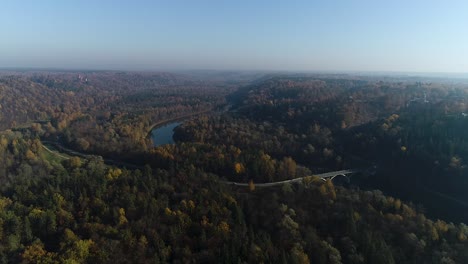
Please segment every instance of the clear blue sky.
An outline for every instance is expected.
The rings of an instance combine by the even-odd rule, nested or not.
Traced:
[[[0,67],[38,67],[71,68],[150,70],[199,69],[283,70],[370,71],[451,72],[468,72],[468,1],[394,0],[388,1],[372,0],[364,1],[342,0],[305,1],[207,0],[171,0],[163,1],[127,0],[3,0],[0,6]]]

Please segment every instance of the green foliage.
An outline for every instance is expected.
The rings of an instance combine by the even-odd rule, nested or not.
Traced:
[[[445,112],[458,107],[434,110],[415,103],[406,107],[407,101],[425,91],[421,84],[356,79],[293,77],[276,77],[241,89],[232,96],[237,112],[203,117],[187,122],[175,132],[180,144],[153,148],[146,135],[153,124],[175,117],[208,110],[223,105],[227,91],[221,91],[216,86],[167,74],[145,74],[97,73],[88,81],[70,74],[5,77],[0,81],[2,116],[18,112],[17,117],[2,121],[3,128],[39,120],[29,129],[1,132],[0,141],[0,262],[25,263],[182,263],[194,262],[269,263],[468,263],[468,228],[463,224],[457,225],[440,220],[433,221],[412,205],[376,191],[363,191],[339,186],[313,177],[311,173],[378,162],[382,170],[397,175],[385,177],[391,182],[400,176],[411,180],[411,173],[402,173],[414,163],[434,179],[436,175],[452,176],[445,187],[460,184],[460,193],[466,185],[466,124],[461,117],[448,116]],[[111,166],[95,156],[74,155],[69,159],[54,159],[46,155],[38,136],[78,150],[147,165],[135,170]],[[286,180],[307,175],[303,182],[261,189],[256,183]],[[427,90],[430,100],[439,97],[450,98],[451,94],[442,88]],[[250,188],[240,188],[222,183],[219,178],[248,183]],[[15,96],[14,89],[28,95],[21,110]],[[379,171],[376,180],[384,175]]]

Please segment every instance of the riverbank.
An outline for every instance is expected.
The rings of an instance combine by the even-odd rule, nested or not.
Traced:
[[[182,122],[174,121],[176,122],[169,123],[162,126],[155,127],[152,131],[151,133],[151,137],[153,144],[154,148],[155,147],[168,144],[173,144],[175,143],[173,138],[174,132],[175,127],[176,127],[182,124]]]
[[[189,114],[183,115],[178,117],[167,119],[154,123],[151,125],[147,135],[147,137],[150,137],[152,133],[153,130],[158,127],[171,123],[184,120],[195,116],[208,113],[213,112],[213,109],[208,109],[210,110],[205,110]]]
[[[86,159],[93,158],[98,158],[102,159],[106,164],[120,167],[124,167],[130,169],[142,169],[145,167],[125,162],[107,158],[95,154],[85,153],[70,149],[57,142],[45,140],[41,140],[44,147],[48,152],[57,155],[61,154],[52,151],[43,144],[51,145],[57,150],[62,153],[66,154],[70,156],[75,156]],[[210,109],[209,110],[205,110],[172,118],[159,121],[155,123],[150,126],[151,128],[148,133],[147,137],[152,135],[152,131],[156,128],[175,122],[184,120],[195,116],[212,112],[214,110]]]

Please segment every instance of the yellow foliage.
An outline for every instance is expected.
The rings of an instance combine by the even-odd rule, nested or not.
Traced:
[[[62,131],[67,125],[67,121],[65,120],[60,121],[57,125],[57,129],[60,131]]]
[[[165,214],[169,216],[170,215],[172,215],[172,210],[169,208],[165,208]]]
[[[394,214],[389,213],[385,214],[385,217],[388,219],[392,221],[403,221],[403,217],[401,215],[397,214]]]
[[[119,225],[123,225],[127,223],[128,223],[128,221],[125,215],[125,210],[124,208],[120,208],[119,211]]]
[[[89,255],[89,251],[90,247],[95,243],[90,239],[86,239],[88,240],[79,240],[74,242],[72,247],[66,251],[64,255],[65,257],[64,261],[62,262],[69,263],[87,263],[86,259],[87,259]]]
[[[389,122],[393,122],[399,118],[399,115],[395,114],[392,114],[391,116],[387,118],[388,123]]]
[[[433,241],[435,241],[439,240],[439,235],[436,228],[434,227],[432,227],[431,230],[431,237]]]
[[[331,200],[336,200],[337,198],[336,192],[334,188],[332,189],[330,189],[329,196]]]
[[[230,195],[223,193],[223,196],[228,202],[233,204],[237,204],[237,202],[234,197],[233,197]]]
[[[439,220],[438,219],[435,223],[435,226],[438,231],[444,233],[448,231],[448,226],[446,222]]]
[[[206,216],[202,216],[201,225],[204,227],[210,226],[210,224],[208,218]]]
[[[343,120],[341,122],[341,129],[345,129],[347,126],[346,122]]]
[[[245,170],[244,166],[242,165],[244,164],[239,163],[235,163],[234,168],[234,169],[237,174],[240,174],[244,172]]]
[[[61,194],[57,193],[54,193],[53,197],[55,202],[58,206],[59,207],[61,207],[66,204],[66,202],[64,198]]]
[[[36,159],[36,155],[30,150],[27,150],[26,153],[26,158],[29,160],[34,160]]]
[[[250,250],[251,252],[251,256],[252,254],[255,258],[259,258],[262,254],[262,250],[259,246],[254,243],[252,243]]]
[[[325,184],[328,190],[331,191],[335,191],[335,187],[332,180],[328,179],[329,180],[326,180]]]
[[[194,201],[190,200],[189,199],[188,205],[189,209],[193,210],[195,207],[195,205]]]
[[[65,210],[60,208],[57,212],[56,214],[58,223],[61,225],[65,223],[71,223],[74,221],[74,217],[73,214]]]
[[[417,219],[420,225],[423,226],[426,222],[426,218],[424,214],[420,213],[417,215]]]
[[[327,196],[332,200],[336,200],[337,197],[335,187],[332,181],[331,180],[327,180],[326,182],[321,185],[320,184],[319,191],[322,196]]]
[[[401,207],[401,201],[400,199],[396,199],[394,203],[394,207],[396,211],[399,211]]]
[[[173,211],[169,208],[165,208],[165,214],[168,216],[176,216],[178,211],[179,213],[180,211],[181,210]]]
[[[305,186],[309,186],[313,181],[313,177],[312,179],[313,176],[307,176],[303,178],[303,181],[302,181]]]
[[[250,191],[254,191],[255,189],[255,185],[252,179],[251,181],[250,179],[249,184],[249,189]]]
[[[0,140],[0,145],[1,149],[5,149],[6,148],[8,144],[8,140],[4,137],[2,136]]]
[[[116,177],[117,177],[121,175],[122,174],[122,170],[118,168],[117,167],[114,171],[115,178]]]
[[[0,210],[3,210],[13,202],[8,198],[0,198]]]
[[[460,168],[462,164],[462,162],[461,158],[457,156],[453,156],[450,161],[449,166],[452,168]]]
[[[458,240],[461,242],[465,242],[467,240],[467,236],[462,232],[459,232],[458,236]]]
[[[385,124],[382,124],[381,128],[383,129],[381,130],[387,131],[388,130],[390,126],[386,123],[384,123]]]
[[[43,244],[39,242],[40,243],[35,243],[27,247],[21,255],[22,261],[22,263],[60,263],[54,259],[58,258],[57,257],[54,253],[48,252],[44,249],[44,245]]]
[[[235,157],[237,157],[241,154],[241,150],[238,148],[237,147],[234,153]]]
[[[395,216],[397,220],[402,221],[403,221],[403,217],[401,215],[397,214]]]
[[[122,170],[118,168],[112,169],[113,168],[109,169],[107,174],[106,177],[107,179],[111,181],[116,179],[122,174]]]
[[[416,216],[416,212],[410,207],[406,205],[403,205],[402,207],[403,211],[403,215],[406,217],[414,217]]]
[[[23,253],[22,256],[23,261],[27,263],[33,263],[37,261],[47,254],[45,253],[47,253],[44,249],[42,244],[36,243],[32,245],[27,247]]]
[[[222,232],[226,234],[230,232],[230,227],[228,223],[224,221],[221,221],[218,226],[218,229]]]
[[[148,245],[148,241],[146,237],[147,236],[142,235],[139,240],[138,243],[139,248],[144,250],[146,249]]]
[[[353,217],[354,221],[358,221],[362,218],[361,217],[359,213],[355,211],[353,214]]]
[[[33,208],[29,214],[30,217],[39,218],[43,215],[41,214],[44,214],[44,211],[38,208],[34,208],[34,210]]]
[[[64,231],[64,238],[65,238],[64,240],[68,242],[69,241],[74,241],[72,242],[79,240],[79,238],[75,235],[73,231],[67,228]]]
[[[322,196],[326,196],[327,194],[327,189],[325,185],[326,184],[322,184],[319,188],[319,191]]]
[[[78,157],[74,156],[69,159],[69,163],[70,167],[74,168],[78,168],[81,167],[82,163],[81,159]]]
[[[304,251],[301,245],[297,244],[291,249],[291,255],[294,256],[297,261],[297,263],[303,264],[310,263],[310,260],[308,256]]]

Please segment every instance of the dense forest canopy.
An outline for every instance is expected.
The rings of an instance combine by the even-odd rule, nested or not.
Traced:
[[[466,98],[468,84],[461,81],[425,78],[335,75],[267,75],[236,73],[189,73],[87,72],[3,72],[0,79],[0,263],[277,263],[468,263],[467,195],[468,125]],[[176,144],[154,147],[149,136],[151,129],[172,120],[184,120],[183,124],[175,129]],[[314,174],[351,168],[359,170],[348,183],[320,179]],[[304,177],[300,182],[261,187],[261,183],[270,183]],[[248,183],[248,187],[231,185],[225,182]]]

